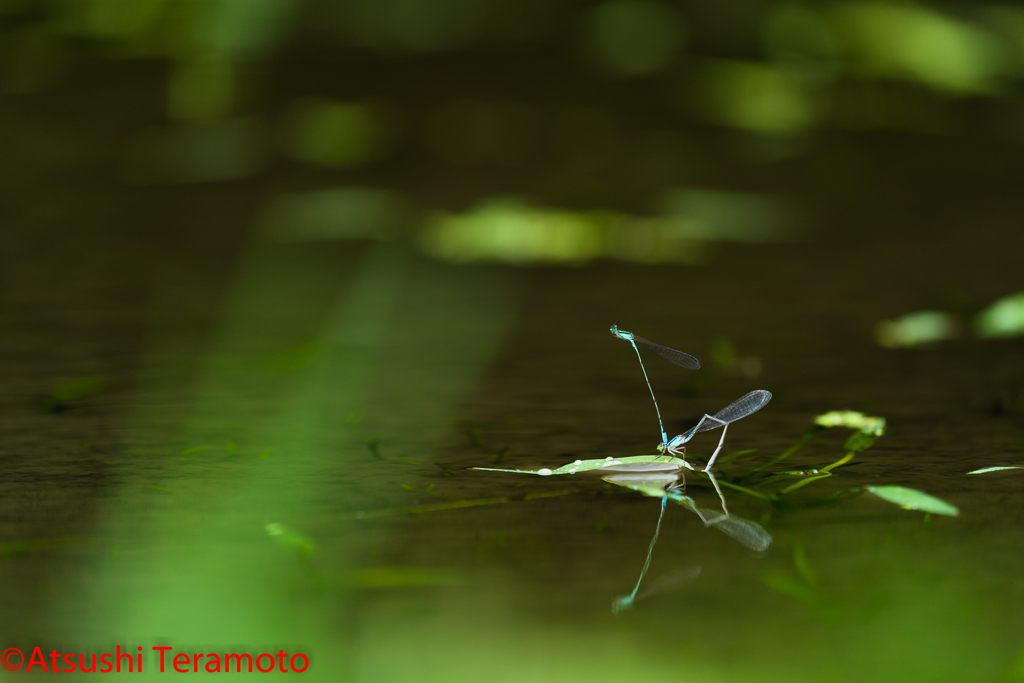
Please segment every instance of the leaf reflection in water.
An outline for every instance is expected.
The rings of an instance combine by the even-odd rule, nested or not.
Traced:
[[[724,495],[713,472],[704,473],[714,486],[722,505],[722,513],[699,507],[692,498],[683,494],[679,482],[679,475],[670,473],[655,473],[639,470],[641,463],[616,467],[614,475],[603,477],[604,481],[630,489],[647,496],[672,500],[696,513],[707,528],[713,526],[751,550],[762,553],[771,545],[773,538],[761,525],[729,513]]]
[[[700,573],[700,565],[695,565],[661,576],[646,592],[638,593],[648,569],[659,534],[667,502],[672,500],[688,508],[698,515],[706,527],[713,526],[749,549],[759,552],[767,550],[773,540],[771,535],[757,523],[738,517],[729,513],[721,490],[713,473],[708,472],[707,476],[713,483],[722,503],[722,513],[701,508],[690,498],[682,493],[677,473],[650,470],[650,463],[632,463],[616,466],[615,474],[603,477],[604,481],[636,491],[646,496],[661,498],[662,504],[656,528],[650,543],[646,559],[636,585],[631,594],[614,599],[612,606],[613,615],[630,608],[637,600],[677,588],[697,578]]]

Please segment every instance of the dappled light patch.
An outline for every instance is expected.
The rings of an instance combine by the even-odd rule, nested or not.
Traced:
[[[607,220],[603,215],[535,208],[514,200],[492,200],[460,216],[447,213],[437,213],[426,224],[420,235],[421,248],[429,255],[456,262],[495,261],[517,264],[538,263],[581,263],[602,256],[604,251],[604,224]]]
[[[856,411],[832,411],[815,417],[815,424],[825,427],[844,427],[857,430],[867,435],[878,436],[884,434],[886,423],[885,418],[868,416]]]
[[[956,95],[991,93],[1003,69],[1003,54],[995,37],[984,28],[917,4],[890,4],[870,2],[851,2],[837,5],[836,14],[839,25],[855,53],[858,66],[880,76],[915,80],[937,90]]]
[[[939,311],[919,311],[904,315],[894,320],[882,320],[875,327],[875,338],[878,344],[887,348],[913,347],[944,340],[955,338],[960,330],[957,320],[953,315]]]
[[[784,71],[763,63],[732,60],[708,61],[702,68],[696,92],[704,115],[712,123],[766,135],[788,136],[804,132],[815,124],[819,117],[818,108],[813,96],[801,83]]]
[[[975,329],[979,337],[986,338],[1012,337],[1024,334],[1024,291],[1000,299],[978,314],[975,320]]]
[[[702,244],[718,242],[785,242],[798,238],[801,221],[798,204],[791,199],[766,193],[750,193],[681,186],[666,191],[658,203],[658,214],[651,216],[634,216],[606,210],[580,211],[536,207],[515,198],[492,198],[461,214],[435,212],[426,219],[419,232],[419,246],[430,256],[457,262],[495,261],[518,265],[553,263],[581,264],[600,258],[613,258],[638,262],[695,263],[703,253]]]

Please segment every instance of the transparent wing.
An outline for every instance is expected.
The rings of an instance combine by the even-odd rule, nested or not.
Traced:
[[[732,515],[697,507],[691,500],[687,499],[689,504],[677,500],[688,507],[698,515],[707,527],[715,527],[749,549],[758,552],[762,552],[768,548],[773,541],[773,536],[758,523]]]
[[[743,418],[759,410],[770,401],[772,394],[765,390],[755,390],[742,397],[712,416],[714,419],[704,418],[696,425],[673,439],[673,443],[677,442],[686,443],[696,433],[713,430]]]
[[[674,349],[657,344],[633,334],[634,340],[643,344],[663,358],[676,365],[688,369],[699,369],[700,365],[699,360],[692,356]]]
[[[771,393],[765,390],[755,390],[738,399],[731,404],[714,415],[715,418],[724,422],[730,423],[748,416],[761,409],[770,401],[772,397]]]
[[[771,393],[765,390],[756,390],[747,394],[712,416],[715,420],[705,420],[696,430],[691,429],[687,434],[712,430],[723,426],[723,423],[729,424],[757,412],[769,402],[772,397]]]
[[[692,565],[685,568],[672,571],[660,577],[654,581],[649,589],[637,595],[635,599],[639,600],[657,594],[671,591],[695,580],[699,577],[701,570],[700,565]]]
[[[760,525],[755,522],[729,515],[715,521],[710,524],[749,549],[758,552],[762,552],[768,548],[773,541],[773,537]]]

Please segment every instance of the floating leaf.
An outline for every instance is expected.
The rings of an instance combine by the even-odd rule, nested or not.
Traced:
[[[903,316],[895,321],[885,320],[879,322],[875,330],[876,341],[882,346],[888,348],[911,347],[957,337],[959,324],[953,315],[939,311],[918,311]]]
[[[968,475],[986,473],[996,471],[1009,470],[1020,469],[1024,469],[1024,467],[1020,466],[995,466],[978,469],[967,473]]]
[[[693,468],[682,459],[674,457],[661,455],[642,455],[617,458],[608,457],[604,459],[578,460],[553,470],[546,468],[531,470],[484,468],[476,467],[471,469],[489,471],[534,474],[542,476],[569,474],[594,470],[623,471],[641,471],[640,468],[626,468],[622,466],[637,463],[645,463],[656,464],[664,466],[660,471],[674,470],[682,467]],[[657,470],[647,469],[646,471],[659,471]]]
[[[868,416],[856,411],[834,411],[817,416],[814,423],[826,427],[845,427],[878,437],[884,434],[886,423],[885,418]]]
[[[959,516],[959,509],[937,498],[916,490],[903,487],[902,486],[866,486],[868,491],[883,499],[898,505],[905,509],[922,511],[951,516]]]

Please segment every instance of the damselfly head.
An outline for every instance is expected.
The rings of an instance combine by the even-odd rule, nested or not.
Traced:
[[[616,325],[612,325],[610,329],[611,333],[616,337],[624,340],[631,341],[633,336],[632,333],[625,331],[620,330]]]

